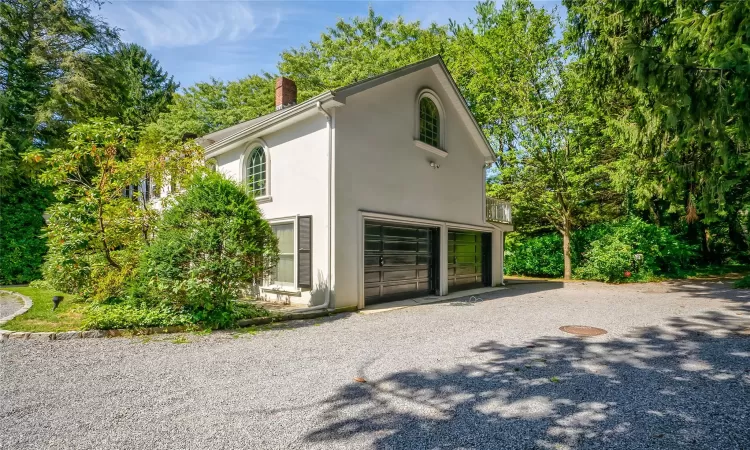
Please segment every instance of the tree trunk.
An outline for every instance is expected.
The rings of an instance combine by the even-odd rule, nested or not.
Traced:
[[[563,238],[563,244],[564,266],[564,279],[569,281],[572,277],[571,255],[570,246],[570,236],[571,232],[569,223],[566,222],[563,226],[562,234]]]

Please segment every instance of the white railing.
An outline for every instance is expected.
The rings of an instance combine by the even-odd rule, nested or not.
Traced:
[[[500,200],[493,198],[486,198],[486,212],[487,220],[493,222],[497,222],[510,224],[512,223],[511,212],[511,206],[509,202]]]

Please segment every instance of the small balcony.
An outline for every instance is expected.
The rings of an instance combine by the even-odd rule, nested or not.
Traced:
[[[509,202],[487,197],[486,200],[486,215],[487,221],[506,224],[512,224],[511,210],[511,206]]]

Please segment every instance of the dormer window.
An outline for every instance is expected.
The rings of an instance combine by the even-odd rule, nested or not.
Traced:
[[[415,132],[414,141],[416,146],[442,157],[448,156],[445,148],[445,125],[443,120],[445,116],[443,107],[438,97],[435,92],[429,89],[422,89],[417,97],[416,108]]]
[[[426,96],[424,96],[420,99],[419,108],[419,140],[436,148],[440,148],[440,114],[436,105],[433,100]]]

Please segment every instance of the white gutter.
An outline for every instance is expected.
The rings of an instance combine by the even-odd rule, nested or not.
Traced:
[[[321,101],[317,101],[316,105],[319,112],[325,116],[327,121],[328,141],[328,199],[327,212],[328,216],[327,261],[328,262],[325,300],[323,304],[306,308],[305,311],[309,311],[323,309],[328,309],[331,297],[331,283],[332,261],[332,222],[333,218],[332,209],[332,152],[333,148],[332,135],[332,117],[323,107]]]

